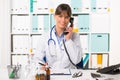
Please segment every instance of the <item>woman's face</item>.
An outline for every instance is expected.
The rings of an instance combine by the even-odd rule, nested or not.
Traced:
[[[69,22],[70,18],[67,14],[67,13],[68,12],[64,11],[59,15],[55,15],[56,26],[62,29],[65,29],[67,26]]]

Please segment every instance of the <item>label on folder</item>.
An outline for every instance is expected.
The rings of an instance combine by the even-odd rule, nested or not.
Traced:
[[[51,75],[71,75],[71,73],[70,69],[51,69]]]

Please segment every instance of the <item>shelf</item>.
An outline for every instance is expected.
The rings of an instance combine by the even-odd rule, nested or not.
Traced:
[[[11,33],[11,35],[29,35],[29,33]]]
[[[15,1],[17,0],[12,0],[11,3],[11,11],[10,15],[11,19],[10,32],[10,46],[11,46],[10,50],[11,60],[11,65],[12,63],[12,56],[16,55],[19,56],[20,54],[22,59],[22,55],[29,55],[30,53],[30,48],[33,53],[37,50],[36,44],[37,46],[37,41],[45,31],[46,34],[55,23],[54,16],[55,5],[56,6],[57,6],[59,1],[56,1],[58,0],[49,3],[49,0],[48,2],[40,0],[36,1],[30,0],[29,2],[31,3],[28,3],[28,0],[22,0]],[[109,56],[110,50],[109,52],[110,48],[110,14],[109,7],[107,0],[105,1],[105,5],[103,2],[100,2],[102,0],[87,0],[87,2],[83,0],[84,1],[78,0],[64,0],[65,3],[69,2],[70,5],[72,10],[72,17],[74,17],[74,26],[77,27],[78,31],[79,36],[80,34],[81,44],[81,48],[83,49],[83,53],[88,53],[89,55],[88,59],[89,61],[88,68],[91,68],[90,56],[93,54],[108,54]],[[22,4],[20,5],[15,5],[17,4]],[[48,4],[52,6],[47,6]],[[98,1],[99,2],[101,3],[99,5]],[[51,12],[49,11],[51,8]],[[49,4],[52,3],[53,5]],[[103,5],[100,7],[98,6]],[[97,38],[100,37],[102,38]],[[24,59],[27,61],[25,58]],[[93,60],[96,61],[98,60]]]

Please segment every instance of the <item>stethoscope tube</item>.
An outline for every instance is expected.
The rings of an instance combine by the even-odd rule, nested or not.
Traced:
[[[78,68],[76,65],[76,63],[75,65],[71,59],[66,47],[64,39],[63,42],[64,48],[69,60],[72,64],[73,65],[77,68]]]
[[[63,38],[63,42],[64,48],[69,60],[72,64],[73,65],[77,68],[77,67],[73,62],[71,59],[66,47],[66,46]],[[56,43],[54,39],[52,39],[52,32],[55,27],[56,26],[53,26],[50,32],[50,39],[48,41],[48,47],[50,45],[50,41],[53,41],[54,45],[56,45]]]
[[[50,32],[50,39],[48,41],[48,45],[50,45],[50,41],[53,41],[54,45],[56,45],[56,43],[54,39],[52,39],[52,32],[55,26],[53,26]]]

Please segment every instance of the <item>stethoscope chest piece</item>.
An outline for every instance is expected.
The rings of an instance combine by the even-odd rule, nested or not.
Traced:
[[[57,55],[56,52],[56,42],[55,44],[54,40],[50,39],[49,42],[49,46],[48,44],[49,51],[51,55],[52,56],[56,56]]]

